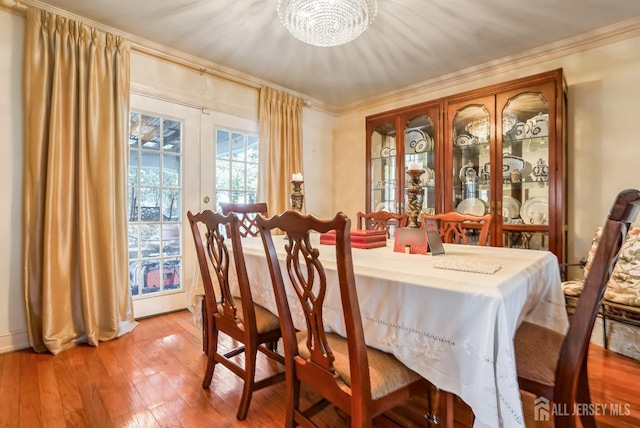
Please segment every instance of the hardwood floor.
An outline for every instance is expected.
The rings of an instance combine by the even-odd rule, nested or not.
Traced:
[[[193,322],[190,312],[184,311],[142,320],[134,331],[114,341],[101,343],[97,348],[81,345],[55,356],[25,350],[0,355],[0,427],[183,427],[204,426],[227,427],[282,427],[284,408],[284,383],[255,392],[247,420],[240,422],[234,418],[240,398],[241,380],[222,366],[216,368],[211,388],[204,391],[200,386],[205,366],[200,330]],[[605,412],[596,416],[599,427],[640,427],[640,395],[637,391],[640,380],[640,362],[616,354],[597,346],[591,346],[589,365],[593,403],[609,405]],[[426,410],[426,398],[405,403],[386,417],[377,419],[377,426],[394,426],[392,419],[413,427],[427,426],[423,416]],[[329,407],[316,417],[322,427],[347,427],[348,423],[343,416]],[[455,414],[457,427],[470,427],[474,416],[465,404],[456,399]],[[523,404],[527,427],[551,427],[551,423],[534,422],[533,397],[524,395]],[[277,365],[268,361],[261,355],[259,376],[278,369]],[[611,405],[630,414],[621,416],[611,415]],[[312,393],[305,391],[302,396],[309,397]]]

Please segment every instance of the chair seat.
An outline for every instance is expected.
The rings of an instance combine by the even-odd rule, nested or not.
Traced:
[[[531,323],[523,322],[517,331],[514,340],[517,371],[519,377],[534,381],[544,385],[554,386],[555,381],[555,375],[560,352],[565,336],[553,330]]]
[[[372,399],[374,400],[385,396],[420,379],[420,375],[409,369],[399,361],[391,354],[367,347],[367,353],[368,357]],[[327,340],[335,358],[333,365],[336,372],[347,385],[351,386],[351,381],[347,343],[346,339],[336,334],[328,333]],[[305,344],[306,337],[298,344],[299,354],[304,358],[309,358],[310,354]]]
[[[280,328],[279,318],[267,309],[259,305],[254,303],[254,308],[255,312],[257,333],[260,334],[275,330]],[[244,323],[242,304],[240,297],[234,296],[234,302],[236,306],[237,313],[237,317]],[[221,305],[218,305],[218,312],[221,313],[223,312]]]
[[[563,292],[565,296],[573,296],[577,297],[581,295],[584,287],[584,280],[570,280],[568,281],[563,281],[562,286]]]

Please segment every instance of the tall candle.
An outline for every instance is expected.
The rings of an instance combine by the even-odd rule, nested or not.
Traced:
[[[423,165],[422,162],[409,162],[408,165],[408,170],[421,170],[423,169]]]
[[[300,173],[294,173],[292,176],[292,181],[304,181],[303,179],[303,175]]]

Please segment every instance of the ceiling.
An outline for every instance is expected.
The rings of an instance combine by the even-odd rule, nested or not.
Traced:
[[[640,22],[640,0],[378,0],[378,15],[368,31],[355,40],[343,46],[324,48],[307,45],[293,38],[281,24],[276,11],[278,0],[45,0],[47,4],[133,35],[189,54],[224,67],[254,76],[263,81],[291,90],[336,109],[391,91],[453,73],[586,33],[624,21]]]

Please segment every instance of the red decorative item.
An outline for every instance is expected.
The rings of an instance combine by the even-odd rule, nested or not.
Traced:
[[[386,246],[386,231],[382,230],[364,230],[356,229],[350,231],[351,243],[352,248],[369,249],[382,247]],[[320,244],[329,245],[335,245],[335,232],[330,232],[328,233],[324,233],[320,235]]]

